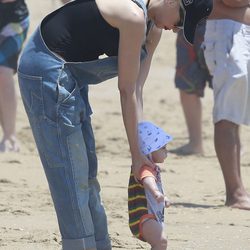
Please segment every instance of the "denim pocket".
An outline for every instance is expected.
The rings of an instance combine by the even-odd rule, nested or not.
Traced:
[[[66,71],[63,70],[58,80],[57,87],[57,95],[58,93],[57,100],[58,109],[57,112],[57,121],[69,126],[75,126],[79,125],[82,121],[86,119],[86,104],[83,99],[80,93],[80,90],[75,80],[72,76],[70,72],[66,70]]]
[[[36,114],[38,116],[43,114],[43,110],[42,93],[41,89],[42,85],[42,77],[27,75],[20,72],[18,72],[18,78],[20,91],[22,98],[26,111],[32,114]]]
[[[75,101],[71,99],[73,98],[74,100],[74,94],[76,90],[77,84],[73,77],[71,76],[70,72],[64,69],[62,69],[57,81],[58,100],[57,100],[59,104],[66,102],[68,102]]]

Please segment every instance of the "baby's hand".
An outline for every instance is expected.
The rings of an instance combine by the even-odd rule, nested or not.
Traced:
[[[167,196],[165,196],[159,191],[155,191],[154,196],[155,194],[155,198],[158,203],[163,202],[164,202],[166,208],[168,208],[171,204],[171,203]]]
[[[166,195],[164,198],[165,207],[167,208],[170,207],[171,203],[171,202]]]
[[[161,192],[156,190],[154,193],[154,196],[155,198],[158,203],[163,202],[165,202],[165,197]]]

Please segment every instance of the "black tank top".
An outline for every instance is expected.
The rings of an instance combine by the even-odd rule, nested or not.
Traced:
[[[13,2],[6,3],[2,3],[2,1],[0,0],[0,29],[2,29],[6,24],[14,22],[14,23],[19,22],[20,22],[25,19],[29,15],[27,6],[26,5],[24,0],[17,0]]]
[[[78,62],[88,61],[97,59],[101,55],[114,56],[118,56],[119,34],[119,30],[113,27],[105,21],[100,13],[95,1],[96,0],[76,0],[69,3],[48,15],[42,22],[41,27],[42,36],[46,44],[50,50],[58,54],[67,61]]]

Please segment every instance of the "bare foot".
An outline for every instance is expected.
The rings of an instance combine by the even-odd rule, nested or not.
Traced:
[[[250,195],[248,194],[241,196],[235,198],[231,200],[227,200],[225,205],[231,207],[231,208],[235,208],[245,210],[250,210]]]
[[[168,151],[171,153],[173,153],[179,155],[192,155],[196,154],[199,155],[203,155],[203,149],[200,147],[194,147],[189,143],[187,144],[186,144],[178,148],[171,150]]]
[[[16,139],[3,139],[0,143],[0,153],[11,152],[19,152],[20,150],[18,143]]]

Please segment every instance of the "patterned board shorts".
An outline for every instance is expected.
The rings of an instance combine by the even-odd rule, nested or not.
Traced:
[[[21,49],[26,38],[29,25],[29,18],[25,19],[19,23],[10,23],[3,27],[0,31],[0,66],[4,66],[13,69],[16,73],[17,67],[18,57],[20,53]]]
[[[177,56],[176,70],[175,79],[175,86],[179,89],[191,94],[196,94],[197,96],[204,97],[204,90],[207,84],[212,88],[212,84],[211,77],[207,68],[204,56],[202,45],[204,38],[205,29],[206,25],[206,22],[201,22],[197,27],[195,37],[194,45],[192,46],[186,42],[186,41],[181,31],[178,33],[176,42]]]

